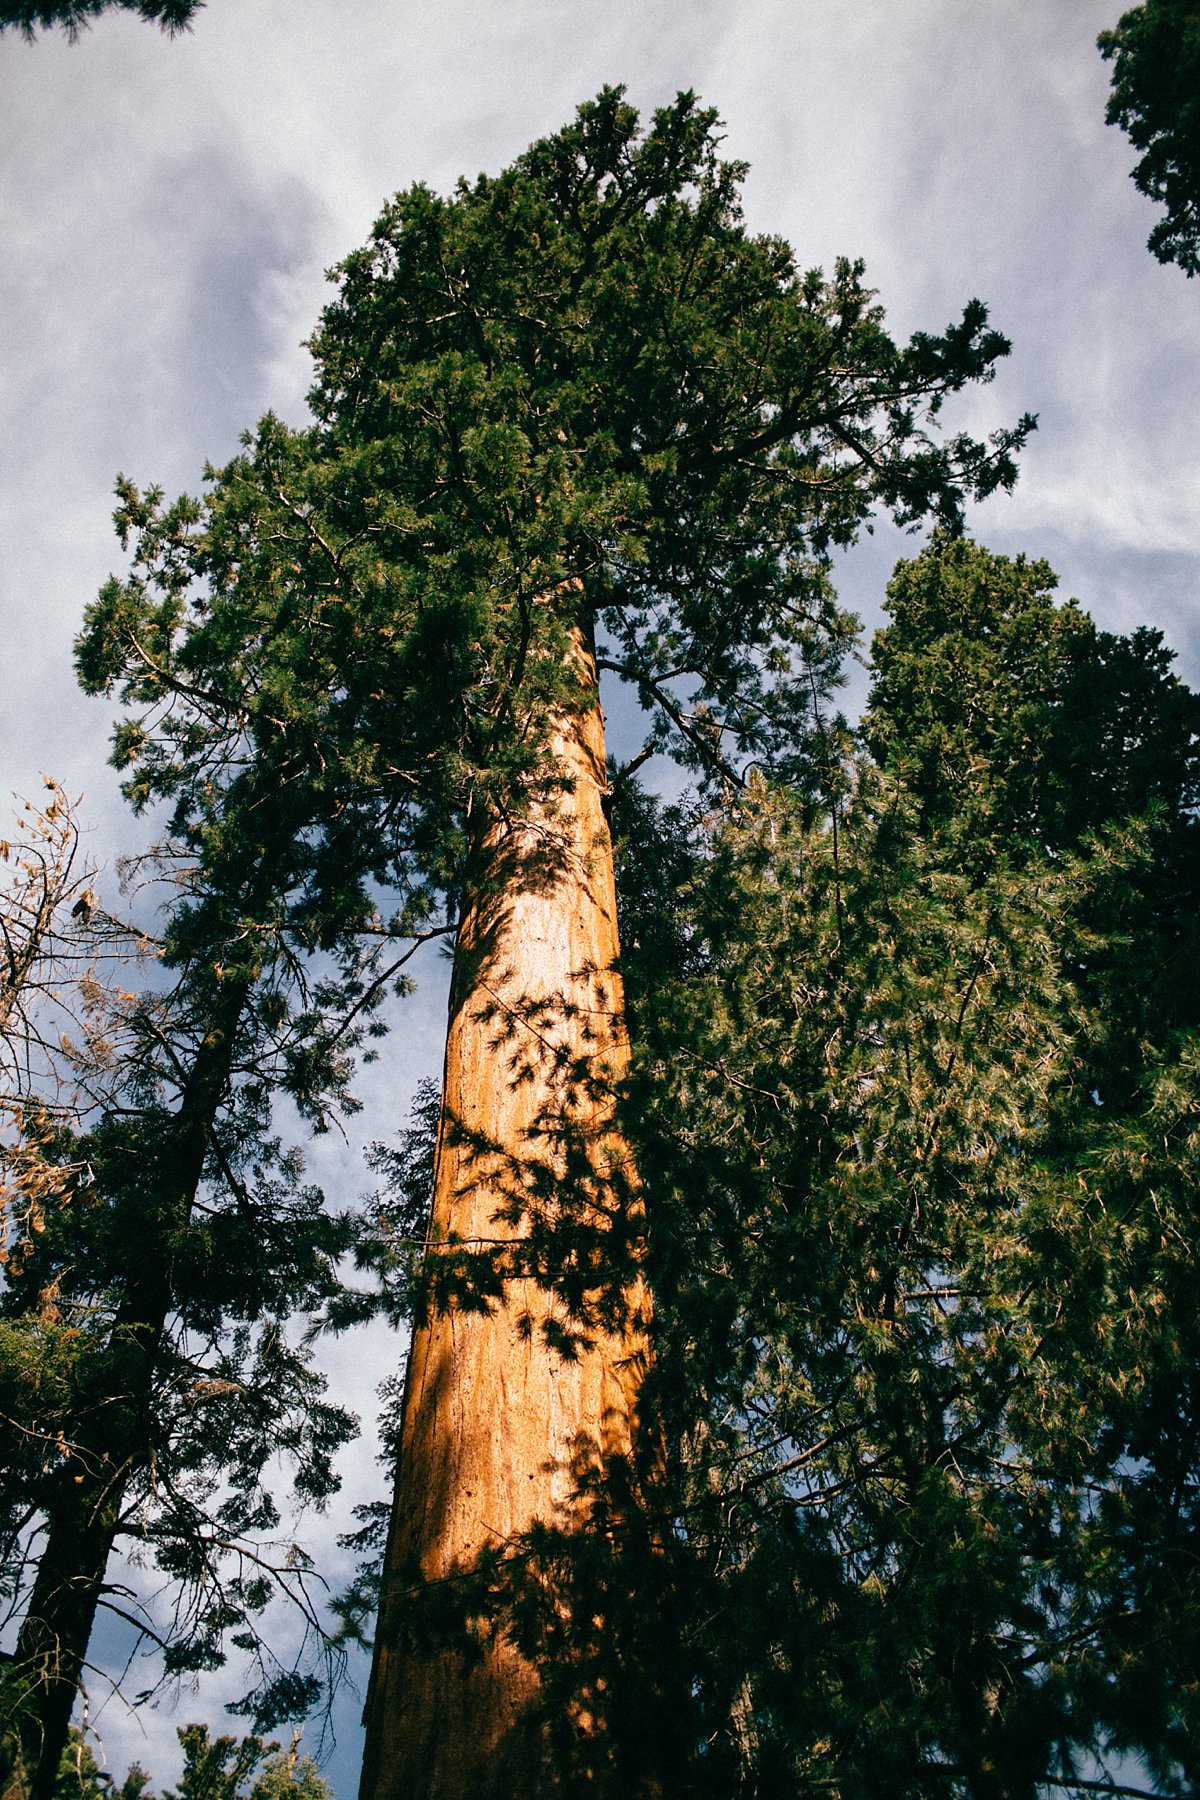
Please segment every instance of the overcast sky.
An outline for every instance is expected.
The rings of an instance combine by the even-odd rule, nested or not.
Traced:
[[[300,424],[311,368],[301,345],[325,298],[324,270],[364,240],[385,196],[418,179],[445,190],[458,175],[497,170],[604,84],[622,82],[644,110],[691,86],[727,120],[729,154],[752,164],[745,199],[751,227],[787,235],[805,267],[861,255],[896,333],[943,328],[977,294],[1014,347],[995,384],[964,402],[954,419],[980,432],[1034,410],[1041,418],[1016,493],[975,510],[970,529],[994,549],[1043,555],[1104,626],[1160,625],[1191,682],[1200,682],[1200,625],[1194,601],[1200,564],[1200,289],[1143,248],[1156,212],[1131,186],[1129,144],[1103,121],[1108,75],[1093,46],[1121,0],[331,0],[209,0],[192,33],[174,41],[126,15],[103,18],[79,43],[0,37],[0,392],[3,408],[0,477],[0,791],[32,792],[43,769],[82,795],[93,857],[109,864],[128,838],[114,775],[105,768],[110,715],[74,691],[70,648],[82,608],[121,559],[109,522],[114,474],[196,492],[203,462],[228,458],[242,430],[268,408]],[[435,973],[370,1083],[364,1137],[389,1135],[402,1121],[414,1081],[438,1060],[444,1002]],[[139,1723],[109,1705],[102,1724],[112,1767],[137,1754],[166,1780],[172,1722],[161,1714]],[[843,591],[871,617],[895,555],[916,547],[883,530],[847,561]],[[379,1337],[333,1353],[360,1406],[400,1350]],[[347,1199],[364,1184],[352,1155],[326,1152],[318,1172]],[[344,1726],[335,1772],[340,1793],[353,1791],[353,1729]],[[218,1682],[180,1710],[222,1725]],[[349,1487],[372,1482],[369,1443],[348,1460]]]

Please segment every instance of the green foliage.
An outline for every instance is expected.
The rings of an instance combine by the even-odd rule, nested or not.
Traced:
[[[40,1493],[59,1462],[75,1424],[75,1395],[85,1362],[102,1344],[104,1334],[87,1330],[87,1320],[73,1322],[50,1304],[25,1318],[0,1318],[0,1467],[5,1472],[0,1480],[0,1603],[7,1618],[21,1603],[25,1578],[26,1541],[32,1497]]]
[[[908,524],[931,513],[954,522],[965,498],[1010,485],[1029,420],[983,444],[933,435],[944,398],[990,373],[1008,347],[975,301],[946,333],[895,344],[856,264],[802,275],[782,240],[747,234],[740,212],[741,166],[720,161],[716,117],[685,93],[643,128],[618,90],[607,90],[498,177],[462,183],[448,200],[419,186],[396,198],[377,223],[371,243],[342,265],[340,293],[314,339],[319,374],[312,401],[338,459],[338,527],[370,542],[438,634],[442,657],[492,701],[492,759],[500,722],[536,727],[552,700],[562,631],[582,614],[597,624],[602,664],[631,682],[654,719],[650,738],[708,776],[745,756],[806,762],[811,733],[795,726],[835,676],[853,626],[837,608],[828,580],[829,547],[848,543],[879,504]]]
[[[177,1790],[164,1790],[161,1800],[331,1800],[330,1789],[310,1757],[298,1754],[299,1732],[287,1750],[254,1734],[239,1740],[224,1734],[211,1740],[206,1725],[193,1724],[177,1729],[184,1756],[184,1768]],[[135,1762],[120,1785],[101,1771],[85,1735],[73,1727],[60,1769],[54,1800],[144,1800],[159,1800],[150,1789],[150,1777]]]
[[[0,4],[0,31],[13,27],[31,42],[38,31],[60,26],[73,42],[94,19],[109,10],[122,10],[135,13],[144,20],[157,23],[171,36],[190,27],[192,20],[206,0],[49,0],[3,0]]]
[[[310,1757],[297,1755],[297,1737],[287,1752],[276,1743],[265,1744],[261,1737],[251,1736],[239,1740],[223,1735],[211,1741],[204,1725],[189,1725],[178,1730],[185,1757],[185,1767],[178,1789],[164,1791],[163,1800],[330,1800],[330,1789]]]
[[[1014,872],[1045,859],[1055,866],[1124,821],[1137,821],[1143,849],[1118,882],[1099,887],[1081,902],[1081,921],[1094,936],[1071,969],[1102,1023],[1093,1045],[1092,1087],[1113,1106],[1139,1077],[1146,1042],[1165,1041],[1174,1025],[1190,1026],[1200,1015],[1200,964],[1194,896],[1200,886],[1200,840],[1193,817],[1200,800],[1200,699],[1175,677],[1161,635],[1141,627],[1125,639],[1099,630],[1074,603],[1056,608],[1051,598],[1055,578],[1044,564],[1010,563],[966,542],[935,542],[923,556],[899,567],[887,593],[894,623],[875,639],[875,682],[863,729],[876,759],[894,769],[918,803],[920,829],[946,865],[985,874],[1000,862]]]
[[[893,764],[921,805],[922,824],[943,850],[1020,860],[1023,855],[1069,850],[1106,822],[1159,806],[1180,828],[1200,793],[1200,703],[1170,671],[1171,657],[1158,633],[1140,627],[1128,639],[1101,632],[1076,604],[1054,605],[1055,576],[1045,563],[994,557],[967,541],[937,540],[923,556],[898,568],[887,590],[893,624],[877,636],[873,648],[874,683],[866,720],[866,738],[877,761]]]
[[[150,1778],[137,1762],[133,1764],[120,1784],[101,1770],[85,1734],[72,1726],[60,1765],[54,1800],[144,1800],[156,1800],[149,1790]]]
[[[711,779],[750,755],[812,782],[812,699],[833,684],[852,629],[831,595],[828,557],[882,504],[907,524],[930,514],[955,522],[965,499],[1011,484],[1029,419],[985,444],[934,435],[945,397],[989,376],[1008,346],[975,301],[945,334],[894,344],[857,266],[801,276],[786,244],[745,232],[738,195],[743,169],[720,161],[715,117],[686,93],[644,128],[616,90],[608,90],[499,177],[461,185],[449,200],[417,186],[389,205],[366,248],[348,259],[316,337],[315,428],[296,433],[267,416],[199,502],[120,484],[119,532],[135,548],[132,577],[110,582],[89,614],[78,666],[89,691],[119,689],[138,710],[119,728],[116,751],[134,806],[171,800],[174,833],[210,874],[248,849],[220,813],[249,784],[294,798],[291,925],[321,949],[364,913],[364,879],[400,894],[399,927],[424,926],[445,900],[453,918],[471,841],[491,817],[555,787],[546,738],[556,708],[595,700],[567,648],[576,628],[599,638],[601,662],[632,682],[655,718],[651,736]],[[183,907],[167,958],[186,956],[193,911]]]
[[[136,806],[169,802],[163,842],[138,865],[139,878],[163,879],[164,917],[154,986],[113,996],[104,1049],[87,1040],[77,1055],[83,1100],[51,1153],[63,1175],[11,1257],[0,1312],[15,1323],[44,1312],[91,1337],[58,1412],[26,1421],[44,1455],[7,1472],[4,1507],[26,1530],[12,1548],[15,1587],[34,1574],[15,1658],[5,1675],[4,1726],[16,1720],[43,1799],[97,1606],[122,1608],[103,1585],[108,1556],[122,1538],[166,1575],[174,1617],[133,1619],[163,1648],[168,1676],[217,1666],[231,1643],[258,1664],[246,1704],[271,1722],[312,1705],[321,1686],[312,1669],[278,1663],[260,1637],[259,1618],[280,1593],[298,1606],[306,1633],[301,1660],[325,1659],[309,1562],[300,1547],[281,1542],[273,1473],[282,1456],[301,1502],[321,1504],[336,1485],[332,1459],[357,1422],[326,1399],[302,1327],[329,1303],[349,1234],[271,1127],[280,1097],[318,1130],[354,1103],[347,1087],[354,1054],[407,953],[380,918],[355,837],[366,829],[349,802],[358,774],[341,759],[326,768],[314,694],[295,635],[267,626],[269,596],[261,596],[254,623],[265,643],[256,668],[230,663],[219,629],[184,630],[190,546],[201,512],[187,500],[172,508],[123,484],[121,528],[139,533],[131,578],[109,583],[90,613],[78,653],[84,682],[101,688],[129,665],[126,693],[146,708],[118,734],[118,760],[141,759],[128,791]]]
[[[334,1329],[342,1329],[383,1312],[396,1326],[410,1324],[416,1310],[421,1265],[433,1192],[441,1098],[438,1084],[426,1078],[417,1086],[408,1126],[393,1146],[375,1142],[367,1156],[370,1167],[384,1179],[384,1187],[366,1205],[354,1251],[356,1266],[374,1277],[372,1288],[358,1292],[347,1289],[333,1299],[327,1316]]]
[[[1195,0],[1146,0],[1123,14],[1115,28],[1102,32],[1097,43],[1103,58],[1113,61],[1112,87],[1107,110],[1107,122],[1121,126],[1142,156],[1132,174],[1139,191],[1166,208],[1165,216],[1153,228],[1147,245],[1161,262],[1175,261],[1189,278],[1200,270],[1200,7]]]
[[[123,698],[114,754],[135,810],[161,809],[163,844],[147,867],[170,878],[155,990],[120,1005],[115,1062],[60,1159],[74,1169],[5,1306],[27,1315],[50,1284],[99,1325],[106,1351],[87,1360],[61,1465],[30,1499],[51,1530],[38,1581],[95,1605],[110,1541],[127,1524],[187,1598],[166,1652],[174,1673],[212,1666],[227,1639],[254,1652],[254,1618],[270,1592],[252,1545],[278,1521],[264,1474],[276,1449],[291,1456],[301,1492],[320,1500],[346,1416],[324,1403],[286,1321],[355,1309],[337,1296],[335,1258],[347,1241],[271,1131],[272,1100],[282,1095],[318,1130],[348,1103],[352,1056],[378,1027],[377,1008],[420,939],[451,932],[479,871],[473,852],[495,821],[553,797],[563,777],[548,752],[555,715],[597,702],[580,643],[635,690],[652,718],[644,753],[665,748],[694,770],[709,800],[741,782],[747,760],[791,784],[811,813],[839,776],[842,728],[820,718],[855,628],[832,594],[829,560],[882,506],[905,525],[929,516],[955,527],[966,501],[1011,485],[1029,418],[984,443],[938,433],[945,399],[990,376],[1007,347],[976,300],[944,333],[894,342],[857,264],[804,274],[780,240],[748,234],[740,210],[741,167],[721,161],[716,117],[685,93],[643,127],[618,91],[607,90],[498,177],[461,184],[449,199],[415,187],[388,206],[366,248],[347,259],[317,335],[313,427],[295,432],[268,415],[197,500],[119,482],[117,527],[132,564],[90,607],[76,653],[83,687]],[[539,1279],[561,1279],[567,1307],[595,1309],[597,1239],[555,1267],[550,1163],[513,1189]],[[404,1246],[418,1211],[414,1167],[394,1183],[373,1257],[400,1309],[413,1298]],[[269,1719],[309,1697],[304,1674],[267,1657],[249,1703]],[[307,1606],[302,1557],[288,1552],[268,1571]],[[667,934],[684,982],[707,925]],[[71,1665],[58,1638],[33,1647],[64,1688]],[[643,894],[646,947],[656,940],[654,887]]]
[[[693,830],[691,870],[673,904],[686,952],[672,970],[627,954],[640,1042],[632,1115],[651,1214],[661,1385],[677,1509],[669,1542],[696,1712],[697,1792],[1033,1798],[1045,1782],[1074,1793],[1089,1754],[1137,1753],[1166,1793],[1189,1791],[1197,1776],[1194,1669],[1200,1625],[1193,1549],[1198,1485],[1195,1179],[1200,1011],[1192,988],[1134,1011],[1129,995],[1156,958],[1169,957],[1195,914],[1196,707],[1150,635],[1108,639],[1076,608],[1051,605],[1049,571],[948,540],[896,571],[861,756],[835,820],[763,781]],[[1092,785],[1110,757],[1119,780]]]

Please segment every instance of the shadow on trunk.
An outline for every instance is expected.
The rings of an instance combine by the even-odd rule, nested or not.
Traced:
[[[585,1791],[635,1796],[662,1793],[661,1760],[678,1761],[667,1608],[662,1604],[664,1550],[651,1521],[659,1439],[643,1414],[642,1389],[651,1360],[651,1307],[643,1276],[644,1208],[615,1103],[629,1061],[618,947],[602,721],[590,647],[577,631],[580,703],[551,722],[552,787],[517,817],[494,818],[476,840],[456,953],[431,1209],[406,1384],[397,1482],[368,1707],[363,1800],[452,1800],[452,1796]]]

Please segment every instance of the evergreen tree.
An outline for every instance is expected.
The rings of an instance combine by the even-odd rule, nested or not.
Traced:
[[[1112,88],[1106,114],[1109,124],[1119,124],[1142,155],[1132,174],[1139,191],[1166,208],[1165,216],[1154,226],[1147,245],[1161,262],[1175,261],[1189,278],[1200,270],[1200,7],[1195,0],[1146,0],[1123,14],[1114,28],[1102,32],[1097,42],[1102,56],[1113,63]]]
[[[245,1264],[232,1255],[183,1283],[205,1169],[231,1199],[204,1222],[271,1219],[250,1180],[270,1086],[318,1117],[338,1083],[348,1013],[361,1020],[381,977],[356,959],[375,932],[458,935],[431,1233],[420,1277],[395,1514],[369,1703],[367,1793],[405,1783],[442,1795],[581,1784],[633,1794],[659,1783],[652,1744],[683,1711],[634,1647],[633,1547],[657,1553],[638,1484],[658,1459],[656,1430],[637,1432],[648,1329],[641,1198],[613,1106],[626,1062],[598,673],[629,680],[654,718],[646,750],[669,749],[714,793],[743,782],[748,758],[813,794],[831,766],[830,734],[814,717],[853,632],[829,587],[829,558],[882,505],[902,521],[959,518],[964,499],[1010,484],[1028,419],[987,444],[936,435],[944,398],[989,375],[1007,348],[977,301],[945,333],[894,343],[856,265],[801,275],[786,244],[746,232],[738,200],[742,169],[720,161],[715,116],[684,94],[646,127],[611,90],[496,179],[400,196],[347,264],[317,336],[316,426],[298,434],[267,418],[199,504],[123,490],[122,526],[137,539],[135,575],[102,594],[80,645],[85,685],[123,688],[138,711],[117,733],[131,797],[173,805],[167,844],[186,886],[167,931],[163,961],[177,972],[163,1028],[142,1038],[153,1106],[105,1114],[89,1153],[115,1197],[130,1176],[152,1273],[130,1282],[120,1256],[102,1265],[118,1296],[114,1341],[138,1363],[127,1424],[103,1417],[106,1454],[133,1477],[144,1465],[146,1402],[168,1320],[193,1306],[212,1334],[239,1313]],[[82,1567],[55,1591],[96,1593],[103,1556]],[[396,894],[396,918],[376,920],[370,895]],[[307,973],[312,953],[332,960],[330,985]],[[573,1603],[562,1586],[592,1568]]]
[[[207,1727],[193,1723],[177,1730],[185,1762],[177,1790],[165,1790],[161,1800],[331,1800],[331,1790],[310,1757],[299,1754],[299,1730],[287,1750],[254,1734],[239,1740],[223,1735],[211,1740]],[[54,1800],[158,1800],[150,1787],[150,1778],[136,1762],[119,1785],[100,1768],[84,1733],[72,1728],[60,1768]]]
[[[165,839],[140,872],[166,872],[170,889],[155,988],[117,1000],[106,1042],[85,1047],[77,1115],[42,1135],[40,1167],[57,1162],[57,1181],[32,1196],[26,1163],[13,1164],[24,1216],[9,1253],[2,1307],[9,1330],[85,1334],[89,1350],[39,1393],[55,1403],[32,1420],[43,1453],[8,1472],[7,1507],[27,1524],[15,1580],[32,1567],[17,1648],[3,1679],[5,1776],[35,1796],[51,1794],[97,1607],[126,1612],[106,1575],[114,1545],[123,1538],[156,1561],[179,1597],[163,1649],[168,1674],[215,1666],[229,1637],[263,1665],[243,1708],[267,1724],[308,1709],[320,1684],[310,1672],[270,1662],[253,1620],[277,1590],[297,1601],[320,1643],[302,1552],[269,1543],[280,1519],[264,1475],[278,1454],[292,1461],[298,1496],[318,1503],[336,1485],[330,1459],[354,1421],[322,1398],[323,1381],[286,1327],[320,1310],[338,1286],[334,1264],[348,1237],[272,1130],[272,1096],[281,1095],[317,1128],[348,1098],[350,1057],[405,956],[367,893],[347,770],[323,759],[320,732],[297,729],[327,704],[323,688],[296,676],[296,647],[276,613],[251,681],[196,629],[176,654],[185,593],[229,548],[223,525],[186,500],[169,509],[123,485],[118,523],[138,544],[132,577],[110,583],[92,610],[79,652],[85,686],[117,685],[143,710],[118,730],[117,761],[135,768],[126,788],[136,805],[171,799]]]
[[[60,26],[74,42],[93,19],[110,10],[122,10],[135,13],[144,20],[157,23],[171,36],[190,27],[191,22],[206,0],[0,0],[0,31],[13,27],[31,41],[38,31]]]
[[[802,277],[784,244],[747,234],[711,116],[685,95],[647,127],[610,91],[498,178],[399,196],[341,278],[318,335],[312,429],[265,420],[199,503],[121,490],[136,568],[101,594],[79,647],[84,684],[127,694],[117,749],[134,803],[171,806],[163,853],[180,889],[162,941],[163,985],[124,1008],[118,1076],[61,1146],[61,1200],[21,1245],[5,1309],[23,1321],[51,1289],[99,1322],[88,1382],[70,1376],[60,1463],[26,1479],[48,1534],[8,1690],[20,1714],[18,1750],[45,1795],[115,1533],[131,1521],[177,1574],[211,1576],[201,1506],[157,1512],[162,1469],[204,1483],[232,1470],[237,1531],[271,1521],[259,1479],[280,1427],[319,1490],[339,1421],[299,1426],[309,1372],[251,1320],[324,1305],[350,1317],[329,1265],[343,1242],[269,1137],[272,1091],[319,1123],[344,1092],[348,1052],[414,938],[455,934],[455,978],[425,1253],[376,1251],[415,1327],[368,1715],[367,1795],[538,1792],[944,1794],[986,1800],[1087,1789],[1086,1755],[1139,1754],[1166,1792],[1195,1783],[1195,1295],[1197,708],[1153,633],[1118,640],[1052,600],[1045,566],[1004,562],[954,537],[965,498],[1009,483],[1025,422],[988,446],[934,435],[943,397],[988,374],[1005,347],[975,302],[947,333],[896,346],[854,266]],[[828,706],[854,626],[832,598],[828,559],[881,506],[946,528],[896,579],[859,747]],[[695,809],[658,810],[604,762],[600,674],[632,682],[652,719],[648,741],[695,772]],[[224,1628],[244,1634],[260,1592],[239,1576],[173,1656],[182,1669],[218,1655]],[[630,1076],[608,821],[622,820],[623,923],[637,1061]],[[393,1210],[400,1237],[416,1236],[425,1182],[406,1172]],[[196,1742],[195,1770],[243,1781],[238,1752]],[[303,1697],[289,1671],[256,1704],[277,1718]]]
[[[677,837],[665,878],[658,834],[639,826],[622,844],[644,912],[627,911],[627,969],[635,1027],[634,1142],[649,1190],[660,1391],[675,1508],[660,1584],[672,1587],[696,1707],[694,1793],[1032,1797],[1108,1780],[1087,1758],[1139,1755],[1164,1794],[1190,1792],[1197,1778],[1194,1670],[1200,1610],[1193,1551],[1199,1453],[1194,1395],[1197,1343],[1194,1176],[1199,1015],[1194,984],[1169,973],[1193,966],[1200,701],[1179,684],[1154,633],[1111,638],[1074,606],[1054,607],[1049,570],[944,539],[896,572],[860,754],[825,806],[766,782],[693,822],[691,874]]]
[[[811,788],[828,754],[811,708],[834,678],[851,631],[828,586],[829,558],[881,503],[906,523],[931,513],[955,522],[964,496],[1008,484],[1027,421],[988,445],[933,435],[943,397],[987,376],[1006,347],[976,301],[947,333],[894,344],[856,266],[800,275],[786,244],[746,233],[738,205],[741,168],[720,162],[714,118],[686,94],[643,130],[618,93],[607,92],[499,177],[462,185],[448,201],[414,188],[387,209],[366,249],[349,259],[315,342],[320,443],[337,468],[328,515],[341,543],[370,544],[395,597],[391,630],[436,631],[444,679],[435,699],[458,737],[457,786],[444,793],[459,836],[444,870],[462,907],[432,1221],[407,1387],[398,1492],[368,1707],[367,1794],[509,1792],[515,1784],[596,1783],[627,1794],[654,1788],[650,1731],[626,1755],[612,1668],[634,1650],[614,1624],[603,1671],[563,1656],[562,1607],[554,1592],[555,1532],[582,1547],[635,1536],[638,1387],[647,1354],[639,1195],[611,1108],[625,1058],[596,675],[628,680],[654,718],[646,751],[668,749],[710,785],[735,780],[750,756]],[[652,1712],[669,1761],[672,1711],[648,1665],[639,1719]],[[528,1626],[518,1622],[512,1588],[525,1582]]]
[[[178,1788],[164,1792],[163,1800],[331,1800],[330,1789],[310,1757],[298,1755],[299,1731],[295,1735],[287,1751],[276,1742],[267,1743],[259,1736],[249,1736],[239,1741],[224,1735],[211,1741],[204,1725],[188,1725],[178,1731],[186,1762]]]

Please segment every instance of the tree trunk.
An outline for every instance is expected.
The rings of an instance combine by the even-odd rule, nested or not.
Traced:
[[[0,1760],[2,1800],[52,1800],[88,1646],[132,1470],[127,1444],[117,1443],[115,1432],[101,1451],[99,1434],[88,1432],[88,1443],[76,1442],[59,1473],[58,1494],[50,1503],[51,1521],[13,1659],[5,1678],[12,1717],[4,1718]]]
[[[362,1800],[476,1800],[563,1791],[631,1795],[653,1790],[619,1766],[612,1742],[616,1695],[578,1655],[577,1630],[603,1630],[604,1599],[596,1586],[581,1621],[552,1574],[574,1544],[604,1558],[628,1524],[639,1389],[647,1358],[647,1298],[637,1273],[639,1210],[626,1151],[613,1125],[612,1085],[627,1065],[611,844],[603,809],[607,770],[593,654],[581,630],[573,641],[581,675],[581,705],[553,720],[553,752],[564,786],[519,819],[492,823],[481,843],[456,949],[427,1268],[430,1293],[410,1348],[397,1485],[369,1695]]]
[[[240,982],[223,995],[196,1056],[171,1132],[157,1149],[163,1178],[146,1217],[143,1252],[115,1315],[107,1346],[82,1371],[89,1390],[85,1413],[45,1503],[47,1535],[14,1655],[4,1672],[0,1726],[0,1800],[53,1800],[59,1767],[126,1495],[134,1478],[147,1462],[150,1417],[160,1348],[173,1303],[170,1238],[188,1219],[199,1187],[214,1119],[227,1091],[236,1030],[248,991]]]

